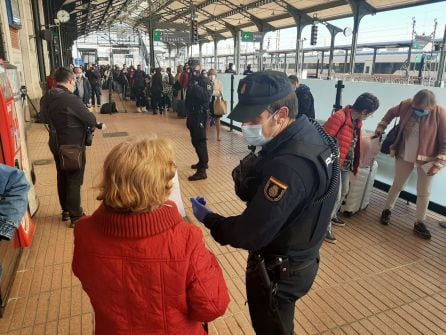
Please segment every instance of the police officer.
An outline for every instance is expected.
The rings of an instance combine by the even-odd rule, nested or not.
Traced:
[[[192,169],[197,169],[196,173],[188,178],[191,181],[201,180],[207,178],[206,170],[208,167],[208,155],[206,133],[206,127],[209,110],[209,104],[213,91],[211,82],[206,76],[201,76],[200,65],[196,64],[193,67],[192,74],[188,86],[186,94],[186,107],[188,111],[187,122],[187,126],[191,135],[192,144],[194,147],[198,157],[198,163],[191,166]]]
[[[214,239],[221,244],[249,250],[246,278],[247,297],[252,323],[257,335],[289,335],[293,333],[295,302],[309,291],[317,273],[319,265],[319,252],[336,199],[339,183],[338,146],[315,121],[310,121],[305,115],[297,116],[297,98],[285,74],[277,71],[256,72],[241,80],[238,87],[239,103],[229,117],[242,123],[242,132],[249,145],[263,147],[258,156],[252,153],[243,159],[233,172],[237,195],[248,204],[242,214],[230,217],[223,217],[207,208],[204,198],[191,198],[194,214],[209,229]]]
[[[74,228],[75,224],[81,217],[85,215],[81,206],[81,201],[80,192],[84,174],[86,160],[85,153],[85,142],[87,138],[88,130],[96,127],[101,128],[103,124],[98,124],[94,115],[87,108],[81,99],[73,93],[76,87],[76,80],[75,75],[71,69],[62,67],[55,72],[55,79],[57,82],[57,87],[50,90],[42,98],[40,102],[40,112],[43,122],[49,124],[50,133],[49,144],[50,149],[54,156],[56,164],[58,193],[60,204],[62,208],[62,220],[65,221],[71,220],[70,228]],[[67,171],[62,168],[61,161],[59,154],[59,149],[61,145],[78,145],[83,147],[80,168],[71,171]]]

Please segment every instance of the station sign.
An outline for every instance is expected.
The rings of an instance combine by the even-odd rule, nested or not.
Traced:
[[[191,35],[190,32],[183,32],[163,31],[155,30],[153,34],[153,39],[155,42],[176,43],[190,43],[191,39]]]
[[[423,49],[427,44],[432,42],[432,37],[429,35],[416,35],[414,41],[413,39],[412,48],[415,49]]]
[[[242,31],[241,34],[241,41],[244,42],[261,42],[264,36],[264,33],[262,32],[250,32]]]

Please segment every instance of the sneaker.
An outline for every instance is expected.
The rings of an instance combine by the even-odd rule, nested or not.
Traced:
[[[188,178],[189,181],[195,181],[207,179],[207,175],[205,170],[198,170],[196,173]]]
[[[389,225],[390,221],[391,211],[389,209],[385,209],[384,211],[383,209],[380,219],[380,223],[384,225]]]
[[[335,216],[335,217],[331,219],[332,224],[336,226],[343,227],[345,226],[345,222],[337,216]]]
[[[70,218],[69,212],[67,211],[63,211],[62,214],[62,221],[68,221]]]
[[[143,107],[142,110],[142,112],[147,112],[147,111],[146,107]]]
[[[142,109],[139,107],[137,107],[137,112],[140,113],[142,112]]]
[[[446,228],[446,221],[440,221],[439,223],[440,227],[445,228]]]
[[[428,230],[423,222],[416,222],[414,226],[414,233],[423,239],[430,240],[431,238],[431,234],[429,230]]]
[[[332,233],[328,231],[326,232],[325,241],[332,244],[336,244],[337,240],[333,233]]]

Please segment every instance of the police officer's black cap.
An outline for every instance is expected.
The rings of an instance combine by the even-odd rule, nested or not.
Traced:
[[[239,122],[252,122],[274,102],[283,98],[293,92],[293,90],[289,80],[285,73],[277,71],[265,71],[252,74],[240,80],[238,88],[238,103],[231,114],[227,117]]]

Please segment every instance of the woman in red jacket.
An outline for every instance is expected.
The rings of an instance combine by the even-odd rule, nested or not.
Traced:
[[[176,169],[173,159],[173,151],[169,141],[157,139],[144,139],[121,143],[110,152],[104,163],[104,172],[98,199],[104,202],[92,215],[79,221],[74,231],[75,243],[72,268],[90,298],[95,314],[96,335],[132,334],[185,335],[206,334],[204,324],[224,314],[229,302],[229,298],[222,272],[214,256],[206,249],[200,229],[184,221],[173,202],[167,201],[171,190]]]
[[[360,151],[360,145],[362,122],[376,111],[379,106],[379,101],[376,96],[369,93],[363,93],[358,97],[353,105],[348,105],[341,110],[333,114],[323,126],[327,133],[338,140],[340,155],[341,178],[340,189],[340,194],[334,209],[331,222],[327,230],[326,241],[332,243],[336,243],[336,239],[331,230],[332,223],[339,226],[345,226],[345,222],[336,216],[349,190],[350,170],[356,174],[359,165]]]

